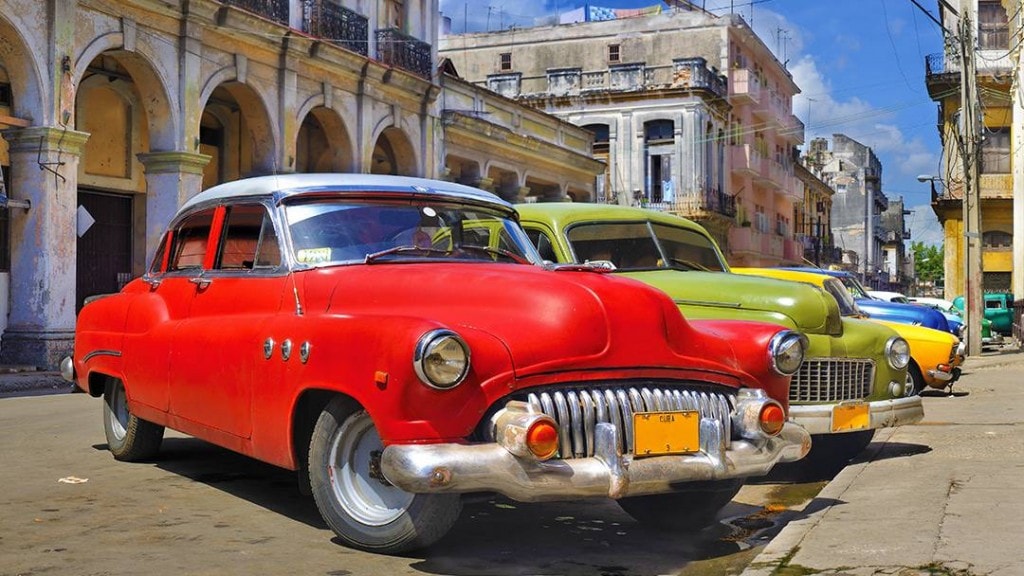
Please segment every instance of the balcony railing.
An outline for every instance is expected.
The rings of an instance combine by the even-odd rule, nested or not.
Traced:
[[[717,214],[731,218],[736,216],[736,205],[734,197],[720,190],[707,190],[700,194],[689,194],[679,195],[671,202],[645,203],[644,207],[660,211],[667,212],[694,219],[703,217],[710,213]]]
[[[289,0],[221,0],[223,4],[233,6],[260,16],[285,26],[289,25]]]
[[[304,16],[303,24],[307,33],[323,39],[364,56],[368,56],[368,19],[360,14],[336,4],[328,0],[304,0],[303,4]]]
[[[403,33],[396,29],[377,29],[376,35],[378,59],[384,64],[402,69],[427,79],[432,78],[431,53],[431,45]]]

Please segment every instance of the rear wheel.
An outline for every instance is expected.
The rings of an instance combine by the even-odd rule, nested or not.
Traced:
[[[446,534],[455,522],[462,507],[459,494],[413,494],[391,485],[380,472],[379,457],[384,447],[372,420],[366,411],[347,399],[337,398],[327,405],[315,425],[309,450],[309,473],[311,489],[318,508],[325,521],[346,545],[367,551],[394,554],[428,546]]]
[[[126,393],[122,381],[113,378],[107,384],[104,391],[103,416],[105,434],[109,450],[115,459],[123,461],[137,461],[150,459],[158,453],[164,435],[164,427],[144,420],[131,413],[128,406]]]
[[[624,498],[618,501],[621,508],[639,522],[661,529],[682,532],[697,532],[712,524],[719,510],[728,504],[741,488],[743,483],[741,479],[732,479],[719,481],[696,482],[692,488],[677,492]]]

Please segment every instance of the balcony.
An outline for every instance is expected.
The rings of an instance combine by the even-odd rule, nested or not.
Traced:
[[[805,136],[805,125],[801,120],[791,113],[785,113],[782,117],[780,128],[780,136],[793,143],[799,144],[804,142]]]
[[[367,18],[355,12],[338,5],[328,0],[303,0],[303,24],[305,32],[364,56],[368,56],[368,22]]]
[[[387,65],[404,70],[428,80],[432,79],[431,50],[431,45],[403,33],[396,29],[377,29],[376,34],[378,60]]]
[[[752,176],[760,175],[764,160],[762,156],[758,154],[753,145],[749,144],[733,145],[730,152],[731,167],[732,171],[740,174]]]
[[[724,98],[728,95],[726,81],[724,77],[713,72],[707,67],[707,61],[703,58],[673,59],[673,75],[671,87],[676,88],[687,88],[705,90],[716,96]]]
[[[926,56],[925,61],[925,82],[930,97],[934,100],[940,100],[945,98],[956,91],[960,84],[960,69],[959,62],[949,57],[944,53],[934,53]]]
[[[272,21],[285,27],[289,26],[290,0],[221,0],[222,4],[233,6]]]
[[[761,96],[761,86],[756,76],[749,69],[741,68],[731,70],[731,83],[730,81],[731,92],[730,96],[735,103],[743,102],[756,103],[760,102]]]

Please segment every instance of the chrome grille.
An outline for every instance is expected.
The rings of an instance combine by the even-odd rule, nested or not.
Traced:
[[[862,399],[870,395],[874,379],[874,360],[859,358],[813,358],[806,359],[791,380],[789,398],[791,402],[835,402]]]
[[[529,393],[526,401],[534,408],[554,418],[559,425],[559,456],[563,458],[593,456],[596,424],[600,422],[610,422],[619,429],[620,448],[624,454],[633,454],[633,413],[638,412],[650,412],[680,410],[697,410],[703,418],[713,418],[721,423],[724,434],[724,443],[728,447],[731,434],[731,414],[736,401],[733,394],[715,391],[669,388],[633,387],[609,387],[571,390],[558,390]]]

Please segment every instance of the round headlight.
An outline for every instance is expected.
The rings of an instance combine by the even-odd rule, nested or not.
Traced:
[[[885,351],[888,362],[893,369],[904,369],[909,365],[910,359],[910,347],[906,340],[898,336],[890,338],[886,343]]]
[[[805,337],[799,333],[786,330],[778,333],[772,338],[769,344],[769,351],[772,367],[779,373],[783,375],[792,375],[798,370],[803,361],[806,348]]]
[[[457,334],[449,330],[439,330],[429,331],[421,337],[416,347],[413,361],[415,373],[428,386],[439,389],[447,389],[457,386],[464,379],[468,372],[470,364],[470,356],[468,346]]]

